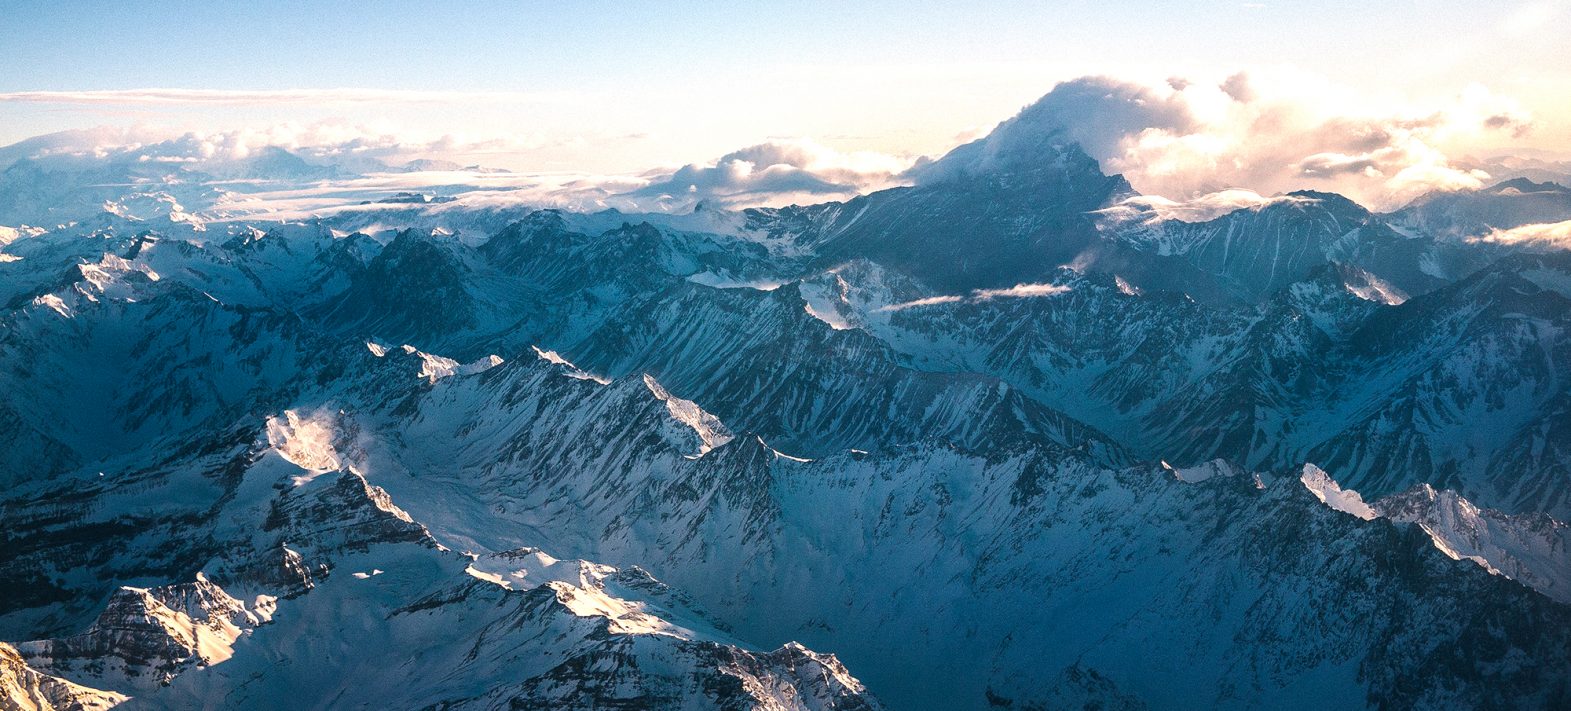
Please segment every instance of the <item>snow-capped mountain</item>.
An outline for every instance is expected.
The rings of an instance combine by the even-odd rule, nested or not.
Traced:
[[[322,168],[274,151],[242,164],[148,172],[153,161],[11,161],[0,216],[36,215],[0,242],[0,706],[25,708],[218,707],[931,709],[936,708],[1564,707],[1571,689],[1571,254],[1484,238],[1493,231],[1564,220],[1554,185],[1519,183],[1426,197],[1397,213],[1376,214],[1337,194],[1296,192],[1194,223],[1140,211],[1133,188],[1028,111],[987,137],[911,171],[913,185],[815,206],[665,214],[584,213],[399,197],[309,219],[230,219],[207,192],[247,180],[314,181]]]
[[[1571,219],[1571,188],[1552,182],[1535,183],[1522,177],[1498,183],[1482,190],[1443,192],[1426,195],[1394,213],[1391,220],[1398,225],[1444,238],[1459,239],[1482,236],[1495,229],[1508,229],[1534,223],[1556,223]]]

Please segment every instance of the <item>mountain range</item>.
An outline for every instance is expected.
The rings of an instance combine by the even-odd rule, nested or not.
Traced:
[[[213,172],[151,170],[146,162],[11,161],[1,179],[0,323],[0,705],[7,708],[212,707],[899,709],[1216,708],[1556,708],[1571,705],[1571,253],[1561,244],[1499,238],[1504,231],[1571,221],[1571,188],[1523,179],[1426,196],[1394,212],[1373,212],[1337,194],[1298,191],[1190,221],[1165,214],[1029,110],[990,135],[912,170],[908,185],[822,205],[736,209],[701,204],[688,214],[561,211],[406,196],[303,219],[233,215],[233,179],[309,184],[332,173],[279,149]]]

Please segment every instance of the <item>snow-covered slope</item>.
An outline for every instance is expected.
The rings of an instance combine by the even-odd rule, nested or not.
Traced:
[[[121,694],[87,687],[31,669],[12,646],[0,643],[0,702],[5,708],[23,711],[100,711],[117,706],[127,698]]]
[[[1571,188],[1552,182],[1537,183],[1518,177],[1483,189],[1440,192],[1425,195],[1391,215],[1392,222],[1405,228],[1454,240],[1481,237],[1496,229],[1508,229],[1527,224],[1560,222],[1571,218]]]
[[[1452,558],[1472,560],[1494,573],[1519,581],[1563,603],[1571,603],[1571,526],[1541,514],[1508,515],[1492,509],[1482,509],[1451,491],[1438,491],[1425,483],[1409,491],[1387,497],[1374,503],[1374,512],[1394,521],[1417,524],[1434,539],[1435,546]]]
[[[113,590],[95,621],[76,633],[16,644],[18,682],[54,695],[117,699],[128,694],[131,706],[160,707],[216,704],[232,708],[272,708],[310,698],[311,705],[368,704],[396,706],[602,708],[615,704],[679,708],[868,709],[880,708],[836,659],[790,644],[768,652],[743,643],[684,596],[640,570],[558,560],[534,548],[478,556],[445,549],[383,491],[351,469],[332,469],[322,450],[334,447],[297,418],[292,430],[273,425],[258,443],[214,460],[200,457],[164,474],[151,493],[144,483],[100,483],[76,490],[89,504],[64,519],[50,516],[50,506],[15,506],[15,541],[51,563],[68,557],[72,537],[122,521],[161,518],[169,533],[153,541],[125,529],[110,559],[96,556],[69,563],[84,597],[103,595],[106,570],[155,565],[169,555],[194,572],[194,582]],[[6,634],[30,625],[7,615]],[[178,498],[156,493],[169,485],[186,490]],[[75,623],[61,619],[48,626],[68,629]],[[204,461],[219,463],[219,471],[202,471]]]

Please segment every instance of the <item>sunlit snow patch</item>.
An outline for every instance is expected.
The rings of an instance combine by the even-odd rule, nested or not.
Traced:
[[[847,306],[846,296],[849,286],[842,277],[835,273],[835,280],[839,293],[833,293],[827,285],[807,281],[799,283],[799,291],[805,302],[804,310],[811,316],[837,330],[847,330],[856,327],[841,312],[840,307]]]
[[[834,330],[848,330],[854,328],[851,323],[831,310],[823,310],[815,309],[814,305],[809,302],[804,305],[805,312],[816,319],[828,325]]]
[[[333,444],[336,429],[330,415],[320,412],[304,418],[294,410],[286,410],[283,417],[269,417],[266,426],[266,437],[269,445],[286,460],[307,471],[307,475],[295,477],[293,482],[297,487],[308,482],[324,472],[336,470],[343,465]]]
[[[536,346],[531,346],[539,359],[564,367],[564,375],[572,378],[597,382],[603,385],[611,383],[610,379],[595,375],[583,370],[554,351],[542,349]]]
[[[1450,490],[1437,491],[1426,483],[1379,500],[1371,505],[1381,516],[1393,521],[1416,524],[1430,536],[1436,548],[1452,559],[1473,561],[1491,573],[1513,579],[1561,602],[1571,602],[1571,527],[1544,514],[1508,514],[1478,506]]]
[[[1346,286],[1347,291],[1364,300],[1393,306],[1403,304],[1409,298],[1404,292],[1389,283],[1370,273],[1359,270],[1355,277],[1349,280]]]
[[[105,612],[87,631],[68,640],[38,640],[14,645],[24,657],[45,658],[70,657],[72,648],[142,650],[142,654],[110,655],[77,677],[107,680],[117,678],[134,689],[166,685],[187,666],[210,667],[232,658],[236,641],[254,628],[270,621],[275,610],[273,598],[262,598],[250,609],[198,572],[193,582],[149,588],[126,586],[115,591]],[[135,620],[135,625],[124,625],[123,619]]]
[[[1245,473],[1238,466],[1224,459],[1219,458],[1189,467],[1175,467],[1164,461],[1160,462],[1162,467],[1172,473],[1175,478],[1186,483],[1196,483],[1218,477],[1235,476]]]
[[[464,571],[473,577],[512,590],[530,590],[544,586],[552,589],[560,603],[575,615],[581,617],[603,617],[610,621],[609,631],[616,634],[661,634],[690,639],[695,636],[693,631],[673,624],[646,612],[646,603],[619,598],[609,584],[618,572],[616,568],[580,560],[559,560],[537,549],[523,548],[479,557]]]
[[[734,438],[732,434],[718,418],[704,410],[692,401],[675,397],[668,392],[650,375],[644,373],[643,378],[645,384],[656,398],[664,402],[672,418],[695,432],[701,442],[696,455],[686,455],[692,458],[701,457],[716,447],[726,444]]]
[[[38,228],[23,226],[19,228],[15,228],[6,226],[0,226],[0,247],[4,247],[21,238],[36,236],[45,232],[42,228]]]
[[[406,344],[401,348],[408,354],[415,355],[421,359],[423,365],[418,376],[432,382],[456,375],[470,375],[485,371],[504,363],[502,358],[493,354],[467,364],[461,364],[453,359],[426,353]]]
[[[116,298],[123,298],[132,295],[125,278],[132,274],[140,274],[149,281],[158,282],[162,277],[149,266],[140,262],[133,262],[111,254],[105,253],[98,263],[82,263],[77,266],[89,289],[83,294],[93,299],[95,295],[104,295]]]
[[[498,355],[491,354],[470,363],[464,364],[460,366],[456,369],[455,374],[460,375],[470,375],[479,373],[501,365],[506,361]]]
[[[743,288],[766,292],[778,289],[784,283],[778,280],[758,279],[747,280],[732,277],[712,271],[707,271],[694,274],[686,278],[690,282],[719,289],[732,289]]]
[[[401,347],[407,354],[414,355],[421,359],[422,367],[418,376],[433,382],[447,376],[452,375],[459,364],[456,360],[423,352],[408,344]]]
[[[808,463],[815,460],[799,457],[786,454],[769,446],[760,436],[755,435],[754,437],[760,446],[764,447],[767,450],[777,459],[784,459],[790,461],[801,463]],[[850,450],[856,452],[861,450]]]
[[[1354,490],[1344,489],[1322,469],[1312,464],[1305,464],[1300,479],[1307,489],[1330,508],[1352,515],[1364,520],[1372,520],[1378,517],[1377,513],[1364,502],[1360,494]]]
[[[32,304],[46,307],[67,318],[72,318],[74,314],[73,310],[60,298],[53,294],[45,294],[34,299]]]

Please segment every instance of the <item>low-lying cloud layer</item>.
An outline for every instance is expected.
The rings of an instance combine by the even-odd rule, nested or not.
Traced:
[[[805,139],[758,144],[725,155],[711,164],[688,164],[669,173],[653,172],[648,185],[625,194],[626,198],[651,201],[657,205],[689,204],[698,200],[730,205],[778,204],[788,201],[813,202],[845,198],[889,185],[910,163],[875,152],[841,153]]]
[[[47,170],[68,170],[108,163],[176,164],[223,173],[223,165],[256,157],[271,149],[283,149],[320,166],[340,165],[362,172],[389,167],[396,167],[418,158],[504,154],[530,149],[540,142],[518,137],[473,139],[453,134],[424,138],[406,136],[393,129],[329,121],[306,125],[288,124],[225,131],[174,133],[146,127],[105,127],[48,134],[0,148],[0,170],[21,159],[37,161]]]
[[[308,197],[293,189],[249,195],[248,201],[258,214],[266,210],[268,195],[284,200],[278,207],[295,215],[303,204],[329,205],[335,192],[360,196],[375,186],[414,190],[441,187],[456,191],[455,182],[473,182],[477,202],[542,205],[591,210],[614,208],[632,211],[685,211],[702,201],[721,206],[806,204],[846,198],[889,186],[911,162],[874,152],[842,153],[805,139],[771,141],[731,152],[713,161],[639,173],[606,175],[513,172],[485,169],[486,156],[506,156],[540,147],[544,139],[517,136],[479,140],[451,135],[420,139],[396,131],[336,122],[307,125],[285,124],[259,129],[171,134],[147,128],[104,128],[54,133],[0,148],[0,171],[25,158],[47,171],[81,171],[117,164],[149,170],[190,170],[220,178],[300,177],[258,171],[253,162],[284,149],[310,167],[337,170],[332,181],[312,187],[318,194]],[[446,173],[436,177],[386,175],[390,170]]]
[[[1077,143],[1109,173],[1121,173],[1144,195],[1109,211],[1109,218],[1202,220],[1236,208],[1262,205],[1293,189],[1337,191],[1375,209],[1390,209],[1428,191],[1482,187],[1499,178],[1495,163],[1456,159],[1446,151],[1459,145],[1508,144],[1533,134],[1534,121],[1511,100],[1474,85],[1446,102],[1415,108],[1372,110],[1313,80],[1287,75],[1239,73],[1211,81],[1179,77],[1151,85],[1104,77],[1084,77],[1062,83],[985,138],[960,149],[966,171],[1043,159],[1048,144]],[[450,171],[494,160],[514,165],[541,147],[607,150],[605,142],[532,135],[473,137],[454,135],[416,137],[392,128],[331,120],[313,124],[175,134],[144,128],[108,128],[50,134],[0,149],[0,171],[26,157],[63,170],[116,161],[197,170],[220,178],[255,177],[241,164],[280,148],[346,179],[397,170]],[[672,168],[607,175],[508,173],[508,179],[475,179],[476,200],[646,211],[683,212],[701,201],[730,207],[823,202],[931,177],[945,161],[918,163],[877,152],[835,150],[806,139],[759,143],[704,162]],[[120,91],[0,93],[0,101],[65,103],[434,102],[529,99],[528,95],[363,90],[241,91],[149,89]],[[437,182],[466,180],[455,174]]]
[[[32,91],[0,92],[0,102],[60,104],[119,104],[123,105],[194,104],[255,105],[343,103],[387,103],[391,102],[436,103],[467,101],[518,102],[541,100],[547,95],[516,92],[475,92],[396,90],[350,88],[330,89],[237,90],[148,88],[144,89],[72,91]]]

